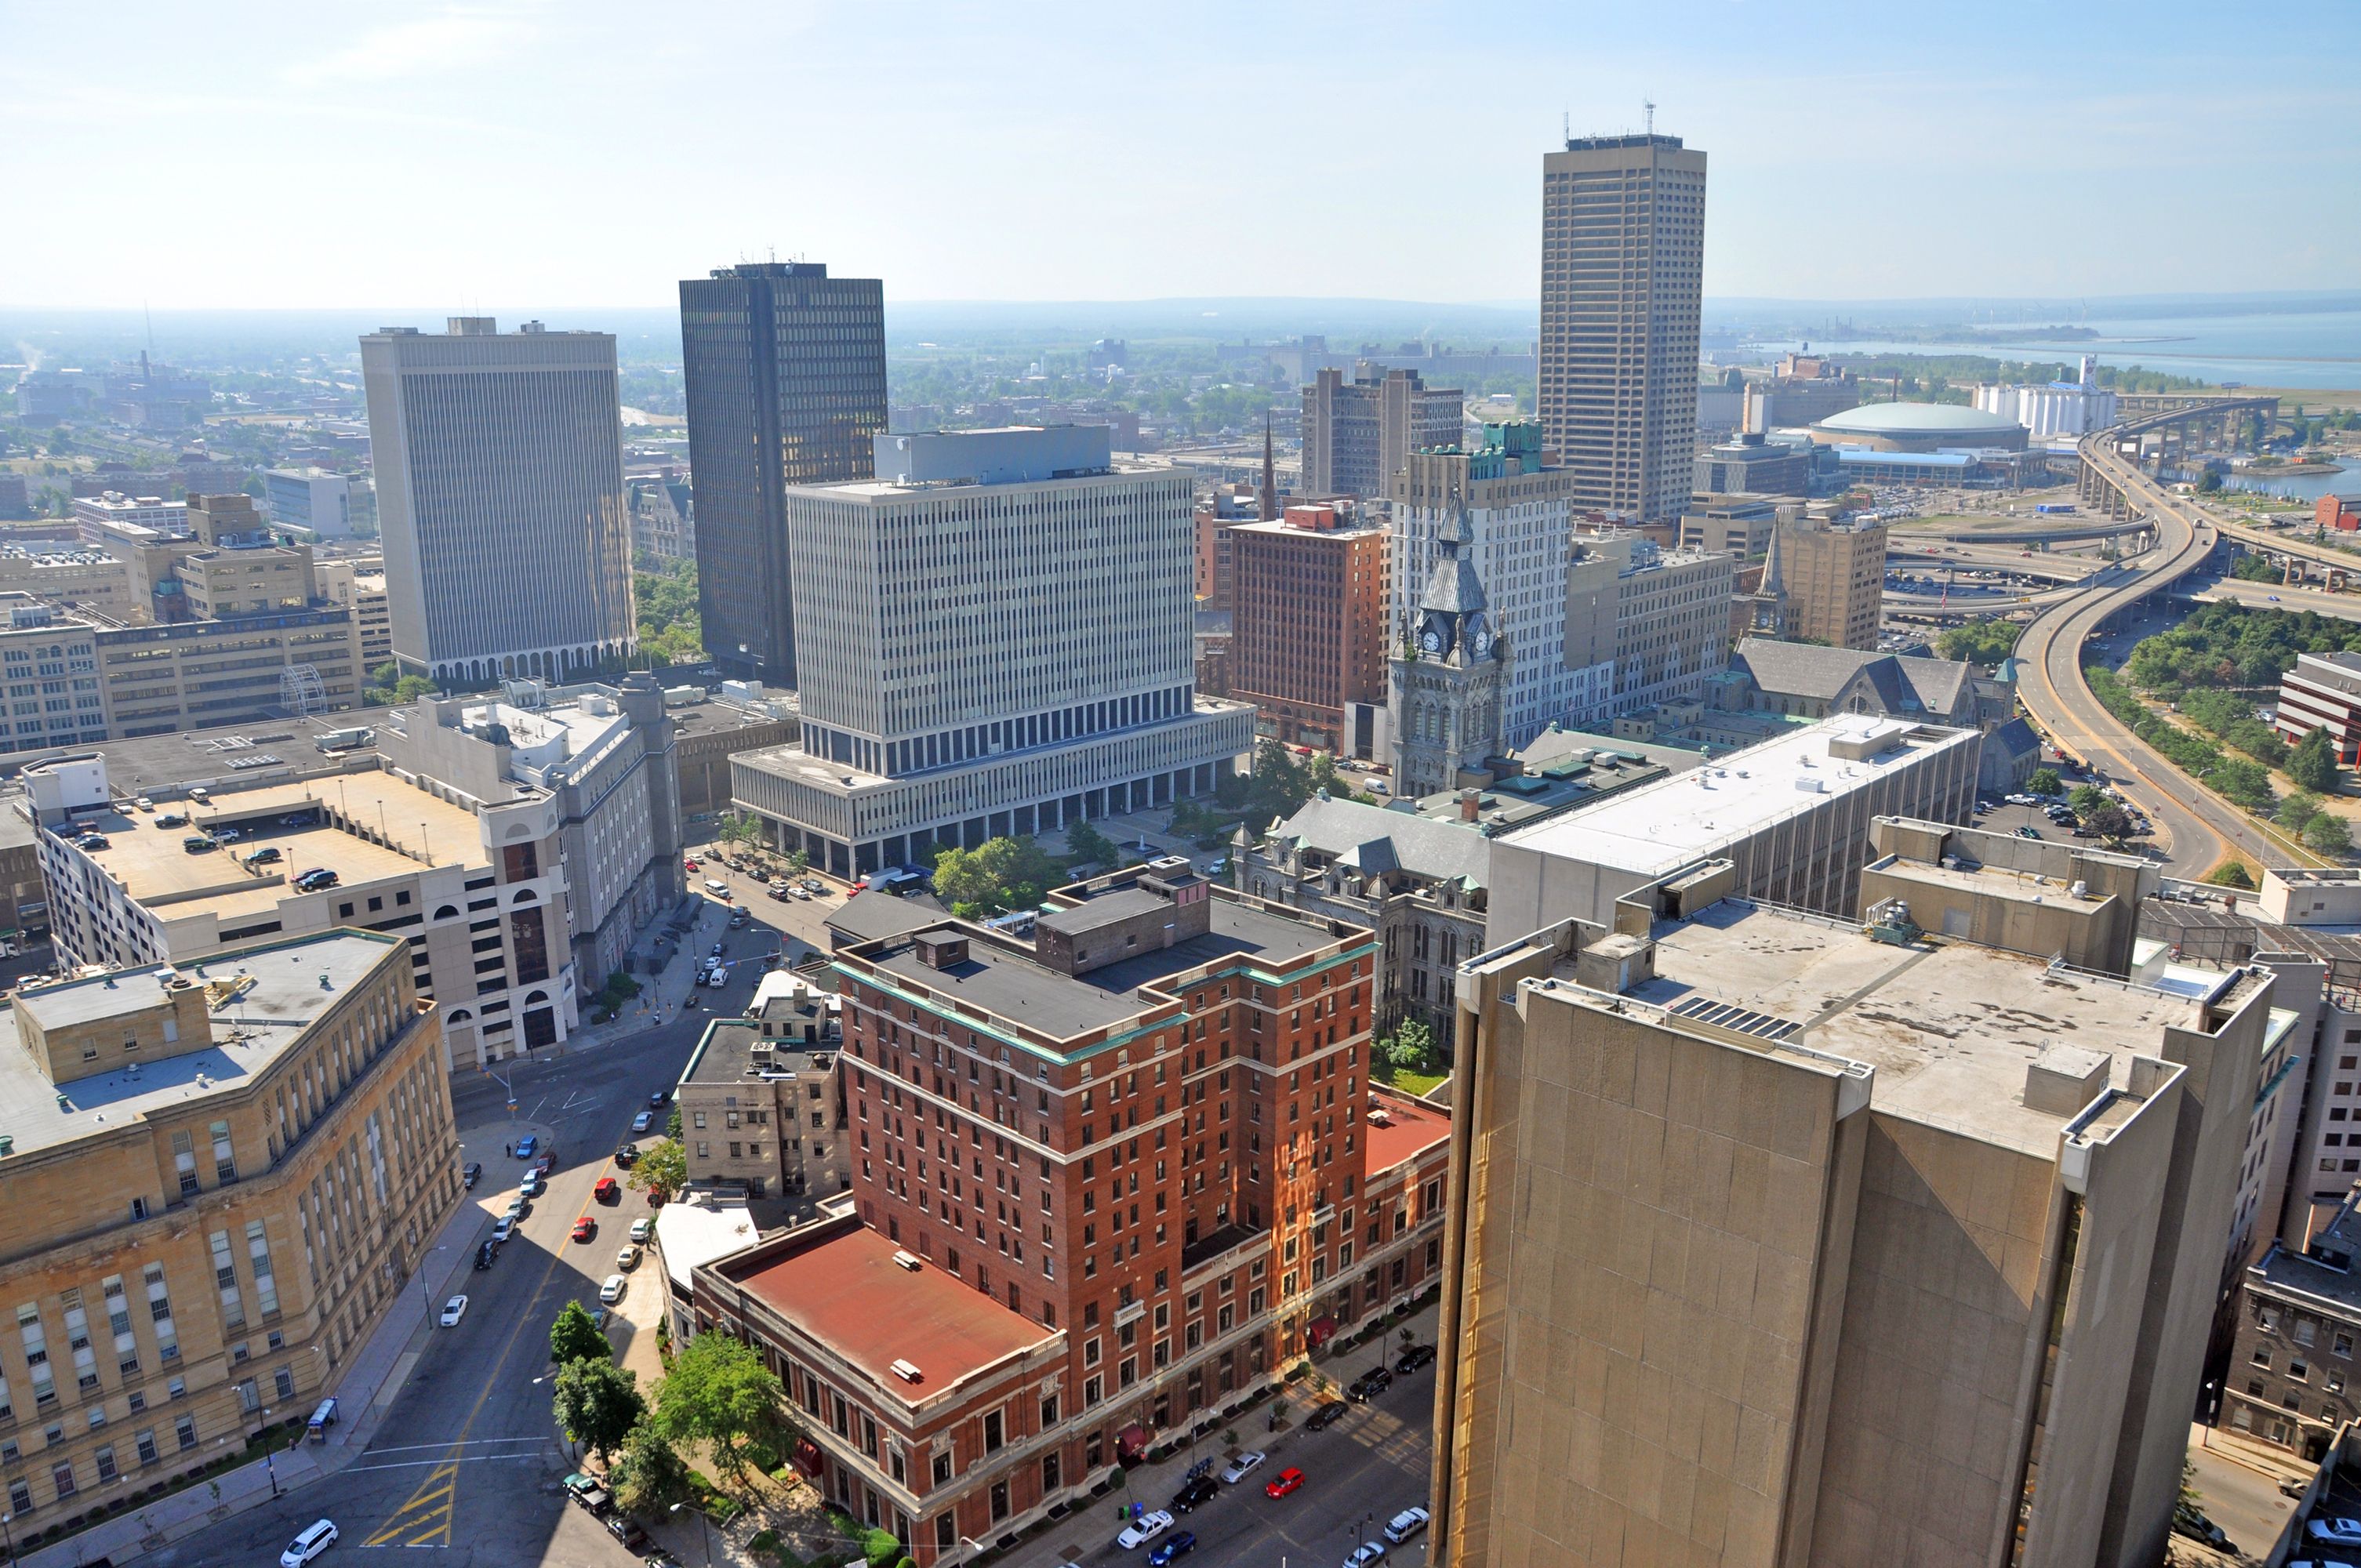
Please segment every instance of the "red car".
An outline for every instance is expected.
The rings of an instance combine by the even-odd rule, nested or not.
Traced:
[[[1281,1497],[1298,1489],[1304,1484],[1305,1476],[1299,1468],[1290,1467],[1281,1471],[1279,1475],[1268,1484],[1265,1488],[1267,1496],[1272,1498]]]
[[[620,1185],[613,1177],[600,1178],[594,1187],[594,1198],[600,1203],[615,1203],[620,1201]]]
[[[580,1218],[576,1222],[572,1231],[572,1240],[578,1243],[590,1241],[594,1237],[597,1226],[594,1219],[587,1215]]]

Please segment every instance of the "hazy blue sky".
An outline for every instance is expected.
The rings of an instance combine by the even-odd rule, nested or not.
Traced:
[[[2353,112],[2361,9],[2348,0],[2265,8],[2218,4],[1735,3],[1232,5],[481,4],[0,4],[0,141],[12,186],[0,232],[0,304],[195,306],[664,303],[678,278],[773,250],[885,279],[889,300],[1301,295],[1514,302],[1536,292],[1539,161],[1568,112],[1576,131],[1635,128],[1651,96],[1659,126],[1710,152],[1707,292],[1811,298],[2046,295],[2352,286],[2361,276],[2361,119]]]

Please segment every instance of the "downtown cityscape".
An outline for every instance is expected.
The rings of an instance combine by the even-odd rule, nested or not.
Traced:
[[[1660,17],[1513,5],[1466,38],[1414,7],[1123,16],[1077,9],[415,6],[316,15],[257,2],[214,17],[0,11],[27,226],[0,250],[0,1568],[337,1564],[427,1552],[459,1568],[2109,1568],[2361,1562],[2361,336],[2345,14],[2301,49],[2191,6],[1967,17],[1676,5]],[[2169,136],[2186,159],[2130,181],[2120,160]]]

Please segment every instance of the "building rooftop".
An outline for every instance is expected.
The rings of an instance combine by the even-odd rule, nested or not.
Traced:
[[[931,894],[917,892],[902,896],[878,888],[857,893],[824,917],[824,926],[848,941],[867,941],[913,933],[939,923],[949,912]]]
[[[2279,1292],[2306,1297],[2344,1309],[2349,1313],[2361,1313],[2361,1275],[2351,1267],[2355,1255],[2361,1253],[2361,1191],[2348,1193],[2331,1219],[2312,1234],[2306,1251],[2290,1251],[2282,1244],[2275,1244],[2263,1258],[2247,1269],[2248,1283]]]
[[[1421,1154],[1449,1139],[1450,1118],[1444,1113],[1400,1093],[1374,1086],[1370,1089],[1371,1113],[1367,1122],[1367,1171],[1371,1179],[1415,1159]],[[1382,1111],[1384,1122],[1376,1117]]]
[[[967,960],[944,970],[930,967],[920,958],[913,932],[861,949],[859,955],[884,975],[906,980],[964,1010],[994,1017],[1055,1039],[1077,1036],[1115,1026],[1157,1006],[1137,994],[1139,989],[1181,972],[1242,955],[1281,965],[1338,940],[1331,924],[1269,912],[1258,904],[1217,896],[1211,900],[1211,930],[1200,936],[1072,976],[1040,962],[1027,945],[972,927],[957,927],[967,939]],[[1122,896],[1107,894],[1092,904]]]
[[[9,759],[5,765],[13,772],[33,762],[68,755],[98,754],[105,759],[110,786],[120,795],[179,800],[191,786],[213,789],[247,787],[263,779],[277,782],[376,766],[376,754],[366,746],[322,751],[322,741],[368,727],[382,712],[367,711],[322,718],[290,719],[118,740],[90,745],[53,748]]]
[[[2053,1155],[2065,1116],[2026,1107],[2027,1071],[2044,1053],[2061,1047],[2103,1057],[2112,1087],[2127,1087],[2129,1056],[2160,1056],[2164,1027],[2202,1028],[2207,1002],[2255,982],[2242,972],[2168,964],[2149,985],[2098,976],[1993,948],[1931,938],[1900,947],[1872,938],[1854,925],[1730,899],[1654,931],[1654,974],[1623,994],[1664,1011],[1675,1029],[1687,1021],[1741,1031],[1765,1044],[1802,1047],[1873,1069],[1872,1103],[1885,1113],[1966,1130],[1980,1137],[2044,1157]],[[1571,963],[1560,965],[1562,981],[1572,980]]]
[[[242,1088],[300,1036],[301,1032],[394,950],[407,950],[400,937],[342,930],[280,944],[242,949],[197,965],[147,967],[17,992],[13,1001],[49,1031],[95,1022],[153,1006],[167,978],[177,975],[197,981],[247,976],[252,982],[212,1010],[213,1045],[157,1058],[123,1070],[53,1084],[25,1050],[0,1047],[0,1133],[13,1136],[19,1156],[96,1135],[170,1106]],[[11,1015],[3,1033],[13,1036],[16,1021]]]
[[[758,1240],[760,1227],[748,1205],[735,1203],[716,1205],[684,1198],[654,1211],[657,1249],[663,1258],[666,1276],[680,1299],[687,1299],[692,1290],[692,1271],[750,1247]]]
[[[1902,401],[1867,403],[1820,420],[1815,428],[1840,433],[1887,435],[1910,435],[1936,433],[1946,435],[2004,435],[2020,433],[2023,428],[2012,418],[1979,411],[1967,405]]]
[[[1730,667],[1766,693],[1790,694],[1819,700],[1833,699],[1863,671],[1890,712],[1927,711],[1945,714],[1953,710],[1976,673],[1969,663],[1750,637],[1741,639],[1731,651]]]
[[[711,1086],[745,1080],[754,1066],[754,1047],[760,1042],[780,1038],[763,1027],[763,1019],[749,1017],[712,1019],[680,1076],[678,1083]],[[770,1054],[771,1064],[779,1073],[793,1074],[823,1069],[834,1057],[833,1046],[815,1051],[784,1045]],[[810,994],[825,1006],[839,1000],[834,994],[810,991]]]
[[[909,1270],[894,1261],[900,1249],[881,1234],[864,1227],[840,1228],[754,1266],[735,1280],[741,1288],[864,1372],[877,1387],[912,1404],[1060,1338],[1060,1333],[1031,1321],[928,1263]],[[920,1378],[907,1382],[893,1369],[898,1361],[916,1365]]]
[[[1373,874],[1399,870],[1435,880],[1459,879],[1471,886],[1485,886],[1489,868],[1489,844],[1483,833],[1460,822],[1437,820],[1409,811],[1323,795],[1312,798],[1272,831],[1272,837],[1299,839],[1304,848],[1329,855],[1358,870]]]
[[[1943,748],[1978,743],[1976,733],[1878,716],[1847,715],[1831,718],[1727,755],[1709,766],[1666,778],[1505,836],[1502,839],[1548,854],[1651,874],[1662,874],[1753,834],[1778,820],[1871,784],[1896,764]]]
[[[337,872],[345,894],[366,883],[414,873],[427,865],[487,865],[478,822],[472,812],[376,771],[215,795],[206,806],[179,802],[154,811],[83,813],[76,820],[107,837],[109,846],[88,856],[135,900],[171,919],[170,905],[200,900],[218,916],[269,908],[294,895],[291,879],[315,867]],[[212,851],[191,853],[183,845],[194,829],[241,828],[240,839]],[[331,815],[376,829],[390,843],[374,843],[329,822]],[[280,861],[248,870],[245,859],[265,845],[280,850]],[[189,826],[162,827],[159,817],[184,811],[192,817]],[[280,817],[309,814],[304,826],[282,825]]]

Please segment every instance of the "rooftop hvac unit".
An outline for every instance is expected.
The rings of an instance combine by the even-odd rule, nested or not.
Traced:
[[[891,1364],[890,1371],[906,1381],[914,1384],[921,1382],[923,1376],[920,1368],[915,1364],[906,1359],[897,1359]]]
[[[892,1261],[898,1266],[907,1271],[916,1272],[921,1268],[922,1263],[920,1258],[906,1250],[897,1250],[893,1255]]]

